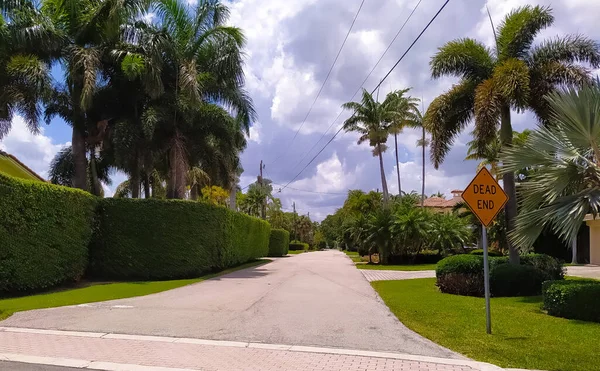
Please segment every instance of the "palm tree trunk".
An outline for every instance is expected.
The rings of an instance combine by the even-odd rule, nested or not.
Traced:
[[[421,201],[421,205],[422,209],[424,207],[425,191],[425,165],[426,167],[425,160],[425,129],[426,128],[422,127],[422,188]]]
[[[394,133],[395,150],[395,154],[397,173],[398,189],[398,193],[399,197],[402,197],[401,180],[400,176],[399,163],[398,148],[397,137],[397,133]]]
[[[98,178],[95,153],[95,149],[91,148],[93,149],[90,149],[90,181],[91,193],[96,196],[101,196],[101,186],[99,181]]]
[[[237,190],[235,185],[234,185],[231,190],[230,193],[230,209],[234,211],[237,211]]]
[[[577,238],[574,238],[572,242],[572,259],[571,264],[578,264],[578,259],[577,242]]]
[[[382,187],[384,206],[387,206],[389,201],[389,197],[387,184],[383,162],[383,158],[381,148],[381,144],[377,143],[377,150],[379,158]]]
[[[132,198],[140,198],[141,178],[139,162],[139,158],[136,153],[134,160],[131,170],[130,183]]]
[[[507,236],[514,228],[515,219],[517,215],[517,204],[515,184],[515,176],[513,172],[503,173],[503,182],[504,190],[508,196],[508,201],[505,206],[505,215],[507,230]],[[504,105],[501,109],[501,118],[500,139],[503,147],[508,147],[512,146],[512,140],[513,132],[511,122],[511,114],[509,105]],[[517,249],[509,239],[507,241],[509,252],[509,260],[511,264],[519,264],[520,260],[519,254]]]
[[[146,154],[144,157],[144,194],[146,199],[150,198],[151,196],[150,190],[151,184],[150,175],[153,169],[152,168],[152,159],[150,155]]]
[[[199,188],[197,184],[196,184],[192,186],[190,190],[190,199],[193,200],[197,200],[199,196]]]
[[[87,163],[85,143],[85,138],[83,133],[74,123],[72,133],[72,148],[74,167],[74,172],[73,187],[88,191],[87,178]]]
[[[187,167],[187,159],[184,146],[183,139],[180,133],[176,132],[175,136],[172,140],[171,147],[169,151],[169,173],[167,198],[184,199],[185,197]]]

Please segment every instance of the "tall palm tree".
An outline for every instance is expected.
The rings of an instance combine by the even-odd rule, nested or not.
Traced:
[[[383,154],[387,148],[386,143],[390,132],[390,128],[395,119],[401,116],[402,112],[399,111],[396,104],[398,97],[395,93],[388,94],[383,102],[377,102],[369,92],[363,89],[361,102],[348,102],[342,105],[343,108],[353,111],[353,115],[344,122],[344,130],[348,132],[352,131],[360,133],[358,144],[368,141],[372,149],[373,156],[378,156],[380,168],[384,205],[387,205],[389,201],[389,195],[384,166],[383,161]]]
[[[420,110],[415,111],[414,126],[421,129],[421,138],[417,140],[416,145],[422,149],[422,175],[421,194],[421,198],[420,203],[422,208],[424,207],[425,193],[426,164],[426,147],[430,145],[430,140],[426,135],[427,131],[424,123],[423,114]]]
[[[417,114],[418,110],[417,105],[419,100],[410,96],[405,95],[411,88],[394,91],[388,94],[388,96],[393,98],[396,112],[390,124],[389,132],[394,135],[395,155],[398,186],[398,194],[401,198],[402,193],[399,163],[398,146],[398,134],[402,133],[403,129],[407,127],[414,127],[419,124],[416,122],[418,118]]]
[[[461,81],[432,102],[426,113],[425,122],[432,134],[431,154],[434,165],[438,167],[451,147],[455,136],[475,117],[474,135],[480,149],[494,139],[498,130],[502,148],[510,147],[512,143],[511,108],[518,111],[531,109],[543,123],[548,120],[548,105],[544,97],[561,85],[580,85],[590,80],[590,71],[578,62],[586,62],[594,68],[600,66],[600,54],[598,42],[580,35],[570,35],[542,42],[533,47],[533,40],[539,32],[553,23],[554,19],[550,8],[537,6],[524,6],[510,12],[496,30],[496,49],[491,50],[476,40],[467,38],[451,41],[441,47],[431,61],[432,76],[436,78],[447,75],[458,76]],[[508,230],[512,230],[517,212],[514,173],[506,172],[503,176],[503,184],[509,200],[504,208]],[[509,247],[511,263],[518,263],[519,257],[517,249],[511,243]]]
[[[183,198],[185,191],[185,175],[190,164],[190,160],[186,151],[186,129],[199,122],[226,119],[215,115],[216,111],[207,102],[219,104],[235,115],[237,121],[246,133],[255,117],[255,113],[251,100],[243,89],[244,78],[242,52],[245,42],[242,31],[236,27],[226,26],[229,14],[228,8],[217,0],[201,0],[192,11],[179,0],[158,0],[154,6],[163,26],[170,38],[171,47],[164,51],[166,62],[164,73],[165,88],[169,93],[164,95],[165,103],[171,106],[169,113],[170,120],[162,123],[163,133],[168,140],[167,148],[169,160],[168,196],[174,198]],[[197,111],[196,118],[193,122],[182,120],[182,111],[191,112],[191,108]]]
[[[515,229],[509,236],[512,242],[526,249],[531,247],[543,229],[550,226],[566,243],[574,242],[586,214],[590,213],[596,218],[600,212],[600,120],[600,80],[579,90],[571,88],[549,94],[547,100],[551,110],[550,123],[533,131],[523,145],[513,147],[504,151],[502,157],[504,171],[517,171],[524,168],[531,169],[526,180],[520,183],[520,209],[515,225]]]

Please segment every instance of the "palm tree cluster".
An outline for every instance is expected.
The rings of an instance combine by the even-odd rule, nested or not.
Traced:
[[[418,206],[420,195],[413,193],[402,196],[393,196],[387,207],[384,206],[382,193],[375,192],[365,193],[359,190],[351,190],[348,195],[343,207],[337,210],[335,214],[328,216],[320,225],[326,239],[335,241],[345,249],[357,251],[363,256],[377,253],[381,263],[386,264],[392,256],[402,257],[407,260],[424,250],[433,250],[440,255],[461,251],[475,242],[474,230],[468,220],[462,218],[456,213],[436,213]]]
[[[52,182],[87,190],[97,195],[103,194],[101,184],[110,182],[109,173],[116,168],[128,175],[128,180],[118,188],[118,195],[139,198],[143,188],[145,197],[197,198],[206,185],[218,185],[229,191],[235,189],[240,169],[239,155],[246,145],[245,136],[255,117],[254,105],[244,89],[243,52],[245,40],[242,30],[226,25],[230,10],[217,0],[200,0],[194,7],[182,0],[0,0],[0,81],[4,90],[0,97],[0,138],[9,131],[12,115],[21,113],[32,133],[38,131],[42,117],[48,122],[58,116],[73,128],[71,146],[61,151],[53,161],[49,176]],[[59,65],[65,75],[61,81],[53,81],[49,68]]]

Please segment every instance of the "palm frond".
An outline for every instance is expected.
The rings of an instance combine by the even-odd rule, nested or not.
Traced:
[[[529,69],[523,61],[511,58],[503,61],[498,64],[494,70],[493,78],[495,91],[505,100],[511,103],[511,106],[519,111],[524,110],[527,106],[529,100],[530,88],[530,78]],[[476,97],[476,105],[478,99]]]
[[[594,68],[600,67],[600,46],[598,42],[582,35],[568,35],[550,40],[546,40],[536,46],[532,47],[526,60],[530,68],[540,68],[549,63],[562,63],[566,64],[581,63],[588,63]]]
[[[438,51],[431,59],[430,64],[433,78],[437,78],[447,75],[451,75],[466,79],[477,80],[486,79],[491,75],[495,61],[490,50],[481,43],[473,39],[466,38],[448,42],[442,47]]]
[[[521,59],[526,57],[536,35],[543,29],[551,25],[554,21],[552,10],[548,7],[526,5],[511,11],[497,27],[497,38],[499,54],[499,59],[504,60],[510,58],[516,58]]]

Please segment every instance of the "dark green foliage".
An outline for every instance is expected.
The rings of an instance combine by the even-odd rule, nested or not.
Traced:
[[[541,293],[543,278],[543,272],[533,266],[529,265],[501,264],[493,268],[490,273],[490,290],[493,296],[499,297],[539,295]]]
[[[288,251],[289,243],[289,239],[290,235],[289,232],[283,229],[271,229],[269,245],[269,251],[268,256],[273,257],[278,257],[287,255]]]
[[[489,250],[488,252],[488,256],[493,257],[499,257],[503,256],[502,252],[495,250]],[[475,249],[470,252],[471,255],[476,255],[483,256],[484,252],[484,250],[482,249]]]
[[[389,264],[395,264],[399,265],[410,264],[435,264],[443,259],[443,255],[440,254],[439,251],[433,250],[423,250],[418,253],[414,254],[398,255],[391,255],[389,258]]]
[[[539,295],[541,288],[541,283],[547,280],[562,280],[564,276],[563,269],[557,260],[549,256],[540,254],[521,255],[521,266],[509,264],[509,257],[489,257],[490,273],[491,295],[498,296]],[[436,269],[437,285],[442,292],[461,295],[478,296],[484,296],[483,269],[483,257],[478,255],[465,254],[447,257],[439,262]]]
[[[309,249],[309,245],[305,243],[303,243],[299,241],[291,241],[289,245],[289,250],[294,251],[303,250],[307,250]]]
[[[600,322],[600,281],[592,280],[568,280],[566,281],[550,281],[544,282],[542,290],[544,307],[550,315],[567,318],[587,321]]]
[[[33,181],[20,180],[0,174],[0,292],[12,292],[44,289],[61,283],[77,281],[84,274],[88,259],[88,246],[90,239],[94,208],[96,200],[92,195],[79,190]]]
[[[481,296],[484,294],[483,285],[483,257],[472,255],[455,255],[443,259],[437,263],[436,271],[437,285],[442,292],[452,294],[474,296]]]
[[[172,279],[198,276],[204,273],[244,263],[268,255],[270,228],[267,222],[217,206],[196,202],[174,200],[104,199],[99,202],[94,241],[90,248],[90,273],[93,277],[124,279]]]

